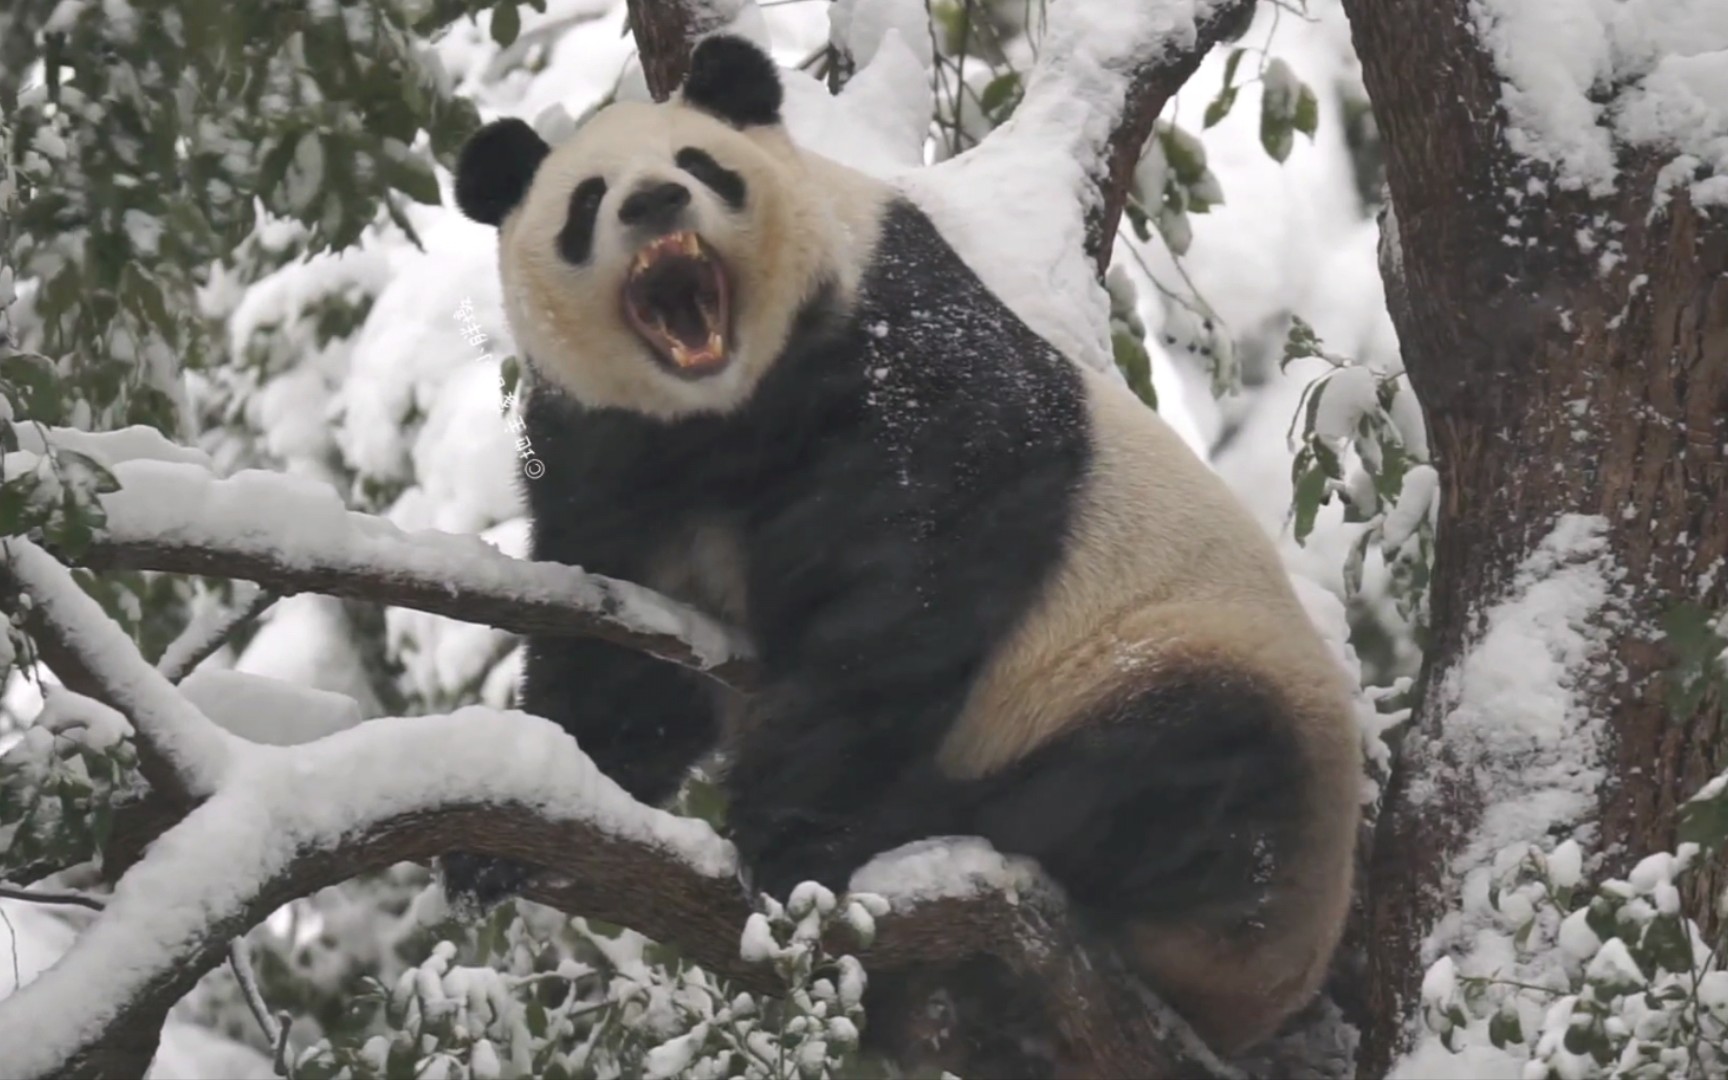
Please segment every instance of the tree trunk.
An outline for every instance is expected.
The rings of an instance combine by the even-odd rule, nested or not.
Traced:
[[[697,38],[725,26],[740,5],[730,2],[715,3],[711,0],[628,0],[627,7],[629,20],[648,87],[655,100],[664,101],[680,86],[687,70],[691,43]]]
[[[1421,699],[1383,808],[1368,882],[1369,1010],[1360,1064],[1362,1076],[1381,1076],[1406,1042],[1424,964],[1421,945],[1440,915],[1457,903],[1457,856],[1481,818],[1483,749],[1443,738],[1454,696],[1445,689],[1478,634],[1481,611],[1507,593],[1512,572],[1565,514],[1601,515],[1617,582],[1591,628],[1613,677],[1575,688],[1606,729],[1592,832],[1608,873],[1675,844],[1676,806],[1723,766],[1722,702],[1711,700],[1679,722],[1666,714],[1663,677],[1674,659],[1659,640],[1660,619],[1684,601],[1718,612],[1728,605],[1728,550],[1728,213],[1700,211],[1679,188],[1659,203],[1656,155],[1621,147],[1618,187],[1605,197],[1561,189],[1547,166],[1517,157],[1506,144],[1500,81],[1473,31],[1467,0],[1344,0],[1385,146],[1394,226],[1387,231],[1386,284],[1406,368],[1422,404],[1442,485],[1429,643]],[[1717,865],[1696,881],[1693,912],[1704,915],[1721,875]]]

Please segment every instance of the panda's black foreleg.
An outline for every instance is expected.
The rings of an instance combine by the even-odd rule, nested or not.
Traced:
[[[528,641],[520,708],[555,722],[570,734],[600,769],[638,801],[655,806],[674,794],[691,764],[717,741],[716,684],[693,672],[629,649],[592,639],[537,637]]]
[[[963,818],[965,786],[938,776],[923,742],[909,739],[911,733],[932,728],[918,723],[916,697],[872,702],[856,694],[817,694],[780,687],[764,691],[751,730],[741,742],[727,776],[729,831],[756,889],[782,900],[802,881],[816,881],[837,892],[845,890],[853,872],[876,855],[916,839],[955,832]],[[946,700],[934,694],[925,703]]]
[[[718,733],[713,683],[671,664],[610,644],[589,639],[540,637],[528,641],[521,709],[555,722],[569,732],[598,768],[640,802],[657,805],[674,794],[690,765],[714,744]],[[517,864],[484,856],[452,854],[442,861],[446,887],[453,898],[488,906],[519,892],[531,871]]]
[[[1269,698],[1224,676],[1151,688],[1102,710],[1005,770],[975,782],[970,828],[1002,852],[1032,857],[1083,906],[1104,917],[1145,918],[1197,910],[1250,913],[1303,815],[1302,766],[1289,721]]]

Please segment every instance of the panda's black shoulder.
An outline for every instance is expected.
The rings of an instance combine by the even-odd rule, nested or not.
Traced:
[[[902,196],[887,200],[878,221],[878,239],[864,269],[853,317],[875,377],[897,386],[913,399],[958,402],[974,415],[970,423],[988,422],[1017,436],[1029,436],[1047,451],[1065,455],[1081,468],[1092,433],[1087,410],[1087,389],[1077,366],[1018,316],[959,255],[923,210]]]

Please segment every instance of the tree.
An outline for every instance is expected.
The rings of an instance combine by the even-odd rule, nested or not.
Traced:
[[[0,1007],[0,1072],[141,1076],[178,1001],[311,1076],[426,1071],[482,1076],[600,1067],[667,1076],[714,1067],[778,1076],[832,1073],[855,1044],[861,974],[938,974],[979,964],[1028,997],[1067,1071],[1083,1075],[1386,1074],[1401,1057],[1409,1076],[1456,1050],[1556,1075],[1717,1075],[1728,1070],[1728,982],[1712,911],[1728,824],[1721,735],[1728,537],[1728,110],[1707,96],[1728,28],[1686,0],[1655,0],[1600,28],[1605,50],[1590,55],[1510,0],[1344,0],[1373,111],[1344,109],[1363,201],[1386,195],[1381,266],[1406,374],[1334,352],[1301,317],[1230,329],[1199,287],[1167,291],[1159,337],[1198,354],[1216,392],[1268,380],[1268,354],[1319,376],[1298,399],[1290,533],[1342,554],[1353,636],[1383,716],[1365,706],[1370,772],[1381,790],[1360,920],[1331,988],[1362,1047],[1323,1002],[1262,1059],[1226,1065],[1079,933],[1034,871],[965,847],[940,852],[941,889],[845,898],[806,889],[776,901],[745,896],[694,785],[677,816],[634,805],[549,724],[500,708],[509,632],[593,634],[748,687],[749,645],[702,615],[633,585],[510,558],[472,539],[425,531],[424,496],[402,443],[373,446],[366,424],[437,434],[412,386],[379,413],[333,386],[383,288],[364,251],[386,234],[416,238],[452,150],[478,118],[464,94],[540,64],[597,15],[516,2],[233,7],[165,0],[112,10],[26,2],[0,16],[0,355],[3,570],[10,663],[48,667],[60,684],[0,762],[0,896],[98,911],[59,964]],[[961,0],[920,7],[853,4],[804,65],[835,91],[877,63],[903,83],[923,43],[938,158],[921,180],[963,200],[1008,175],[1048,204],[1017,218],[1013,253],[1058,295],[1026,317],[1093,363],[1115,363],[1149,401],[1159,349],[1124,273],[1097,287],[1114,254],[1181,260],[1225,195],[1199,137],[1165,108],[1214,44],[1245,30],[1249,0],[1125,13],[1107,0],[1057,4],[1042,31],[1021,4]],[[312,594],[348,643],[325,690],[196,667],[249,635],[277,599]],[[1259,82],[1258,142],[1279,163],[1317,126],[1320,100],[1269,47],[1234,43],[1201,123],[1210,130]],[[427,906],[420,864],[456,848],[545,866],[527,899],[464,931]],[[629,0],[645,91],[662,97],[677,83],[691,38],[749,13],[738,3]],[[376,950],[270,943],[246,933],[290,902],[347,881]],[[251,418],[286,402],[353,419],[340,437],[266,431]],[[294,259],[330,259],[327,281],[291,302],[265,301]],[[1412,627],[1424,632],[1423,673],[1403,725],[1397,656]],[[930,1054],[931,1030],[873,1013],[906,1050],[964,1071],[979,1060]],[[493,628],[455,651],[422,613]],[[297,903],[329,936],[350,899]],[[1031,68],[1015,68],[1011,43],[1023,32],[1043,46]],[[315,482],[229,470],[240,462],[311,475]],[[196,452],[124,423],[198,437]],[[452,529],[482,532],[500,519],[471,513]],[[231,991],[200,979],[226,961]],[[700,967],[670,963],[639,932]]]
[[[1420,974],[1419,948],[1457,896],[1460,880],[1496,853],[1483,844],[1538,841],[1547,827],[1595,838],[1607,873],[1624,874],[1643,854],[1674,849],[1681,805],[1723,766],[1721,683],[1687,695],[1673,679],[1677,630],[1690,605],[1712,613],[1728,607],[1728,582],[1709,569],[1728,554],[1728,221],[1719,192],[1724,161],[1707,118],[1666,133],[1639,127],[1640,95],[1660,95],[1671,44],[1563,90],[1536,84],[1528,68],[1561,48],[1521,22],[1514,6],[1352,1],[1346,4],[1385,147],[1391,207],[1383,267],[1406,366],[1426,414],[1442,486],[1425,687],[1380,824],[1369,896],[1374,965],[1363,1074],[1383,1072],[1401,1045]],[[1516,747],[1476,724],[1518,724],[1502,701],[1472,716],[1482,693],[1469,666],[1491,606],[1529,586],[1532,560],[1547,545],[1556,575],[1570,559],[1613,567],[1607,587],[1571,612],[1584,654],[1568,658],[1573,730]],[[1554,115],[1588,94],[1603,157],[1592,160],[1566,146]],[[1556,819],[1520,829],[1487,818],[1540,787],[1568,803]],[[1703,916],[1724,885],[1719,859],[1690,882],[1687,907]],[[1571,514],[1578,536],[1556,540]]]

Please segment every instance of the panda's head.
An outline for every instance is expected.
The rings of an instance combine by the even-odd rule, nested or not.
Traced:
[[[726,411],[742,403],[781,351],[804,305],[836,281],[844,239],[830,201],[781,126],[782,86],[771,58],[743,38],[720,36],[705,39],[692,54],[690,73],[678,96],[664,104],[616,103],[601,110],[553,149],[520,119],[499,120],[480,130],[463,150],[456,176],[456,201],[467,217],[498,227],[506,312],[514,335],[540,376],[592,407],[616,407],[659,417]]]

